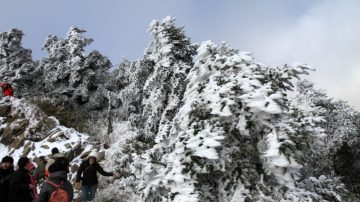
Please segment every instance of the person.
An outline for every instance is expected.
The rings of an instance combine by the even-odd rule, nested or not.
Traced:
[[[34,198],[32,194],[32,191],[34,187],[30,184],[31,178],[30,180],[29,170],[27,169],[28,165],[30,162],[29,158],[25,157],[21,157],[18,162],[18,167],[19,167],[13,174],[10,180],[9,193],[9,201],[12,202],[29,202],[33,201]]]
[[[69,163],[67,159],[63,157],[58,157],[60,158],[55,159],[54,163],[50,166],[48,170],[50,174],[48,180],[43,183],[41,188],[40,190],[40,194],[38,200],[38,202],[48,202],[50,199],[52,194],[55,190],[55,186],[59,186],[60,184],[60,189],[62,189],[66,192],[68,197],[68,201],[72,201],[73,200],[74,192],[73,187],[69,181],[67,179],[67,174],[69,171]]]
[[[8,202],[9,200],[8,196],[10,179],[12,174],[16,171],[14,171],[13,163],[14,161],[12,157],[10,156],[6,156],[2,158],[0,170],[0,202]]]
[[[60,153],[59,152],[58,148],[55,147],[51,150],[52,154],[48,160],[45,168],[45,178],[48,178],[49,176],[49,174],[48,169],[51,164],[54,163],[56,158],[63,157],[64,155]]]
[[[40,156],[37,161],[37,166],[34,173],[34,176],[37,182],[42,182],[45,178],[45,173],[47,161],[44,156]]]
[[[34,200],[35,202],[38,197],[37,184],[37,182],[34,175],[35,170],[35,166],[31,161],[27,166],[28,171],[29,169],[30,180],[30,184],[33,186],[32,193],[34,197]]]
[[[13,89],[11,85],[11,84],[4,82],[2,82],[1,85],[3,92],[4,96],[13,96]]]
[[[87,160],[83,161],[80,166],[76,176],[76,187],[79,188],[80,186],[80,181],[82,181],[82,201],[91,201],[94,199],[96,192],[98,184],[97,172],[104,176],[114,176],[114,173],[105,172],[103,169],[97,161],[98,156],[97,152],[93,149],[88,156]]]

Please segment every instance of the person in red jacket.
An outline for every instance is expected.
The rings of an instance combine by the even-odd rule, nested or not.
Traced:
[[[32,201],[37,201],[38,195],[37,186],[37,182],[34,175],[35,167],[35,166],[31,161],[28,165],[27,163],[27,169],[29,170],[30,178],[31,179],[30,184],[33,185],[33,191],[32,189],[34,200]]]
[[[13,96],[13,89],[11,85],[11,84],[4,82],[2,82],[1,85],[4,95],[5,96]]]

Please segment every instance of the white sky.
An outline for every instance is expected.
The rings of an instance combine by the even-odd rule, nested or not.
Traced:
[[[58,1],[42,0],[0,0],[0,32],[8,31],[12,28],[20,28],[25,34],[23,46],[33,50],[33,59],[39,59],[47,54],[41,48],[47,35],[53,34],[63,38],[70,26],[77,26],[88,31],[85,35],[95,40],[88,50],[96,49],[110,58],[113,64],[118,64],[123,56],[132,60],[141,57],[149,42],[149,36],[146,30],[152,19],[160,19],[168,15],[175,17],[178,25],[184,25],[187,34],[195,43],[211,39],[216,42],[226,41],[237,50],[254,52],[255,58],[259,61],[273,66],[301,62],[306,63],[317,69],[309,78],[316,83],[316,87],[324,89],[328,92],[329,96],[346,100],[353,106],[360,110],[360,0],[275,0],[271,1],[253,0],[226,0],[222,1],[208,0],[121,0],[108,0],[104,1],[94,0],[62,0]]]

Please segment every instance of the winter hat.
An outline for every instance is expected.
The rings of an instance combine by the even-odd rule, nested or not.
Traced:
[[[14,163],[14,159],[10,156],[5,156],[4,158],[3,156],[1,163],[8,163],[13,164]]]
[[[18,167],[21,168],[25,168],[26,165],[30,162],[29,158],[25,157],[21,157],[18,162]]]
[[[35,169],[35,165],[34,164],[30,162],[31,163],[27,164],[27,168],[29,171],[33,169]]]
[[[54,163],[50,165],[48,169],[49,173],[53,173],[59,171],[63,171],[68,172],[69,163],[67,159],[63,157],[58,157],[60,158],[56,158]]]
[[[96,157],[94,158],[98,159],[98,154],[96,150],[92,150],[88,156],[89,157]]]

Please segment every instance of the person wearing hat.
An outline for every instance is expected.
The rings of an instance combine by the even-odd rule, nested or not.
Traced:
[[[67,175],[69,171],[69,163],[67,159],[63,157],[60,157],[55,159],[54,163],[52,163],[48,169],[49,173],[49,179],[43,183],[41,188],[40,190],[40,194],[38,200],[38,202],[48,202],[52,194],[55,189],[55,186],[60,186],[61,189],[65,190],[68,196],[68,200],[71,201],[73,200],[74,192],[73,187],[69,181],[67,179]]]
[[[34,197],[33,196],[32,191],[34,188],[32,184],[31,186],[31,181],[29,173],[29,170],[27,169],[29,162],[30,164],[30,159],[26,157],[21,157],[18,162],[18,167],[19,167],[12,175],[10,180],[9,193],[9,201],[12,202],[29,202],[33,201]]]
[[[15,172],[14,170],[13,163],[14,161],[12,157],[10,156],[4,156],[6,157],[2,158],[0,169],[0,202],[4,202],[9,201],[8,197],[10,178],[11,180],[11,174]]]
[[[52,154],[51,155],[46,164],[45,169],[45,174],[44,172],[45,178],[48,178],[49,177],[49,173],[48,169],[51,164],[54,163],[57,158],[64,157],[64,156],[61,152],[60,154],[58,148],[54,147],[51,151]]]
[[[98,157],[96,150],[92,150],[94,151],[91,151],[86,160],[82,162],[77,172],[76,181],[76,187],[80,188],[80,180],[82,183],[82,201],[86,202],[87,201],[91,201],[94,199],[97,189],[98,183],[97,172],[104,176],[114,176],[114,173],[107,172],[103,170],[103,169],[97,161]]]

